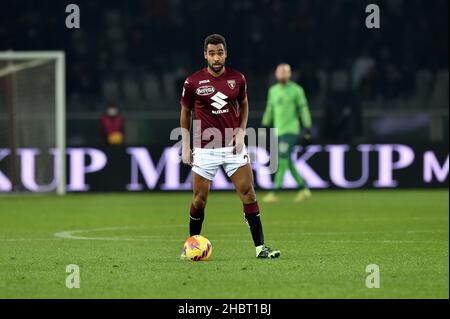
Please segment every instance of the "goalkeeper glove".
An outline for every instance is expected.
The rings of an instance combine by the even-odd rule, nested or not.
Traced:
[[[303,131],[301,138],[301,144],[304,148],[305,147],[311,144],[312,137],[312,133],[310,128],[304,128]]]

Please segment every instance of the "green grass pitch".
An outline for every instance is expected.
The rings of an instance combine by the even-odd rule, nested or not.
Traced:
[[[449,298],[449,211],[447,190],[415,190],[401,191],[383,190],[379,191],[316,191],[308,202],[298,205],[291,203],[295,193],[282,193],[282,202],[271,205],[260,203],[267,245],[281,250],[282,254],[279,260],[257,260],[249,231],[244,222],[241,203],[234,193],[211,192],[202,233],[211,240],[213,247],[212,260],[201,262],[180,261],[179,257],[188,229],[188,213],[191,197],[189,193],[67,195],[61,199],[55,196],[0,196],[0,298]],[[68,289],[65,285],[67,264],[77,264],[80,268],[80,289]],[[380,268],[380,288],[368,289],[365,284],[368,264],[377,264]]]

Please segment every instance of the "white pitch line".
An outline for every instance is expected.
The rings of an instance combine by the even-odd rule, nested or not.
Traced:
[[[95,237],[75,236],[74,234],[94,232],[111,231],[117,230],[138,229],[142,227],[132,226],[128,226],[130,227],[105,227],[92,229],[76,230],[58,232],[53,234],[55,237],[67,239],[82,240],[136,240],[135,238],[105,237]]]
[[[0,241],[5,242],[11,242],[28,241],[47,241],[62,240],[62,237],[61,239],[55,238],[0,238]]]
[[[133,237],[95,237],[74,235],[76,234],[107,231],[138,229],[146,229],[143,227],[136,227],[130,226],[128,227],[106,227],[91,229],[83,229],[58,232],[52,235],[58,238],[74,240],[89,240],[112,241],[146,241],[179,242],[181,239],[168,235],[157,235],[153,236],[149,235],[141,235]],[[310,235],[314,236],[333,235],[360,234],[369,235],[367,234],[406,233],[415,233],[444,232],[446,231],[430,230],[410,230],[412,231],[382,232],[314,232],[282,233],[277,233],[277,235],[285,236],[296,235],[294,236]],[[411,240],[368,240],[364,241],[358,240],[330,240],[326,241],[320,241],[327,243],[344,243],[385,244],[402,244],[425,243],[439,243],[442,241],[425,241],[421,240],[417,241]],[[236,239],[239,238],[244,238],[244,234],[224,234],[216,236],[215,241],[245,242],[249,242],[251,239]],[[277,239],[273,241],[290,242],[298,242],[298,240]]]

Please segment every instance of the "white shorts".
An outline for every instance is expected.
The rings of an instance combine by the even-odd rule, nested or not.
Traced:
[[[250,162],[249,156],[245,147],[240,154],[233,154],[233,147],[225,147],[223,148],[208,149],[206,148],[194,148],[193,155],[193,166],[192,171],[205,178],[212,181],[221,165],[224,169],[226,173],[230,178],[235,173],[238,168],[243,166]]]

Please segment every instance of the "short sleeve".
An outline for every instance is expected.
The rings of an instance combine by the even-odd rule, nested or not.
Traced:
[[[241,75],[242,77],[241,83],[239,87],[238,101],[240,102],[244,100],[247,96],[247,86],[246,79],[244,75]]]
[[[195,93],[191,84],[187,78],[184,83],[180,101],[180,104],[192,109],[194,105],[195,99]]]

